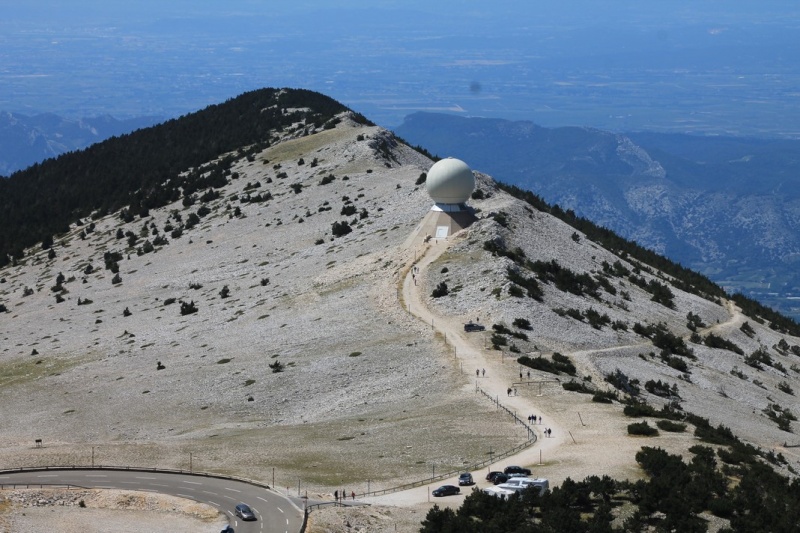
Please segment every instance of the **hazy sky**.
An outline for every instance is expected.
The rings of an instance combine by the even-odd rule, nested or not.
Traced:
[[[286,3],[245,0],[139,0],[135,2],[30,0],[0,2],[0,110],[28,113],[54,112],[75,117],[108,113],[119,117],[152,114],[173,117],[266,85],[301,87],[324,92],[387,126],[397,124],[407,112],[426,109],[509,118],[606,126],[610,115],[629,116],[620,126],[643,124],[645,109],[655,109],[651,120],[685,120],[689,113],[712,113],[727,101],[737,101],[736,84],[742,84],[741,105],[760,94],[775,104],[766,108],[770,123],[797,107],[800,9],[794,1],[669,0],[457,2],[453,0],[302,1]],[[657,116],[672,105],[684,110],[681,118]],[[626,98],[634,102],[629,114],[621,105]],[[728,112],[724,128],[734,127]],[[675,97],[666,89],[675,82]]]

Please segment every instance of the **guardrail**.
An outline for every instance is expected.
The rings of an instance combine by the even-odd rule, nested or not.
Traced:
[[[141,472],[164,473],[179,474],[220,479],[231,480],[245,483],[269,490],[274,490],[271,486],[254,480],[232,476],[179,469],[135,467],[127,466],[85,465],[68,465],[64,466],[41,466],[23,467],[7,469],[0,469],[0,474],[8,473],[25,472],[50,471],[55,470],[100,470]]]

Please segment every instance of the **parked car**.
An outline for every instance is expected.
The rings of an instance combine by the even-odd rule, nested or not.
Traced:
[[[467,332],[485,331],[485,326],[476,323],[470,322],[464,324],[464,331]]]
[[[234,529],[229,525],[222,530],[221,529],[221,533],[234,533]]]
[[[531,470],[529,469],[514,465],[508,466],[504,469],[504,473],[508,475],[509,474],[523,474],[527,476],[531,474]]]
[[[492,480],[491,480],[493,484],[497,485],[498,484],[504,483],[509,479],[508,475],[505,474],[501,472],[498,472],[496,476],[494,476]]]
[[[241,503],[236,505],[235,510],[235,514],[245,521],[251,521],[256,520],[255,514],[247,504]]]
[[[494,480],[495,476],[499,475],[503,475],[503,472],[497,471],[490,471],[486,476],[485,478],[487,481],[494,482]]]
[[[437,497],[451,495],[457,495],[461,493],[459,487],[451,485],[444,485],[432,491],[433,496]]]
[[[459,486],[470,486],[474,484],[473,476],[469,473],[463,473],[459,476],[459,480],[458,482]]]

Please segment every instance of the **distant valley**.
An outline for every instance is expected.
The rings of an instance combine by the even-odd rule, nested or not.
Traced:
[[[159,117],[139,117],[122,120],[106,115],[80,119],[71,119],[48,113],[31,116],[16,113],[0,112],[0,176],[6,176],[49,158],[56,157],[67,152],[82,149],[113,136],[122,135],[143,127],[151,126],[163,120]]]
[[[790,141],[648,133],[617,134],[590,128],[567,127],[545,128],[531,122],[462,117],[433,113],[414,113],[394,130],[401,137],[438,155],[459,157],[504,182],[531,190],[550,203],[554,203],[705,274],[733,292],[741,292],[794,317],[800,316],[796,298],[800,297],[800,279],[795,272],[800,250],[800,141]]]

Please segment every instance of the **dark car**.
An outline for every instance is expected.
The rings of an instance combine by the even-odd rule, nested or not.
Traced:
[[[222,530],[221,529],[221,533],[234,533],[234,529],[229,525]]]
[[[236,505],[235,510],[235,514],[245,521],[249,521],[256,520],[255,515],[250,507],[247,504],[241,503]]]
[[[451,485],[444,485],[432,491],[433,496],[440,497],[438,496],[456,495],[461,493],[459,487]]]
[[[459,480],[458,482],[459,486],[470,486],[474,484],[473,476],[469,473],[463,473],[459,476]]]
[[[495,476],[491,479],[491,482],[496,485],[499,484],[504,483],[509,480],[509,476],[501,472],[497,472]]]
[[[485,326],[476,323],[470,322],[464,324],[464,331],[467,332],[485,331]]]
[[[527,476],[531,474],[531,470],[529,469],[518,466],[507,466],[504,470],[504,474],[523,474]]]
[[[492,481],[493,482],[495,476],[499,475],[497,474],[502,474],[502,472],[496,471],[491,471],[486,475],[485,479],[488,481]]]

